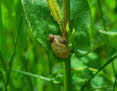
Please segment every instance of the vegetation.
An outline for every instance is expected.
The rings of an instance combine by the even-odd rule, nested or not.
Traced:
[[[117,76],[117,66],[116,68],[117,62],[117,0],[11,0],[13,1],[7,0],[0,0],[0,91],[117,91],[117,82],[116,84]],[[54,36],[61,36],[61,38],[56,37]],[[65,57],[66,54],[70,55]],[[51,39],[48,39],[50,35]]]

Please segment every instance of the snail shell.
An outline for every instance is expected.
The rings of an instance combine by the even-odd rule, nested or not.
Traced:
[[[50,34],[49,37],[49,38],[51,42],[51,44],[53,51],[57,57],[64,59],[68,58],[70,53],[69,49],[67,45],[67,43],[65,39],[65,38],[62,37],[58,35],[54,35]]]

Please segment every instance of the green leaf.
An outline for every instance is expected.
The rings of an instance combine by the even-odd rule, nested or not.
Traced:
[[[22,0],[22,2],[24,10],[25,15],[29,25],[34,35],[39,42],[40,43],[46,48],[50,48],[49,43],[49,37],[48,39],[49,34],[56,34],[60,33],[59,25],[56,23],[51,15],[51,13],[48,8],[47,3],[47,1],[45,0]]]
[[[56,0],[47,0],[48,2],[49,7],[52,15],[55,20],[59,23],[60,23],[60,22],[62,18],[62,17],[59,6]]]
[[[117,32],[115,31],[110,31],[98,30],[99,32],[107,35],[113,36],[117,36]]]
[[[55,34],[60,35],[61,31],[60,32],[59,24],[55,21],[51,15],[51,13],[48,7],[47,2],[46,0],[22,0],[22,2],[24,10],[25,15],[29,25],[34,35],[40,44],[41,44],[47,49],[48,57],[49,55],[49,60],[54,63],[63,61],[63,60],[55,56],[55,55],[52,50],[49,39],[49,34]]]
[[[117,29],[113,29],[115,30],[106,31],[102,30],[99,30],[97,31],[108,36],[109,42],[108,40],[109,43],[108,44],[112,46],[116,46],[115,47],[117,46]]]
[[[79,55],[80,52],[76,52],[79,51],[85,51],[86,53],[87,54],[90,49],[90,44],[89,33],[88,29],[89,30],[91,23],[91,14],[89,6],[87,0],[71,0],[71,11],[70,9],[71,15],[71,21],[72,21],[71,23],[72,25],[75,29],[75,33],[73,33],[74,38],[72,40],[72,44],[73,48],[72,48],[75,53],[75,54]]]

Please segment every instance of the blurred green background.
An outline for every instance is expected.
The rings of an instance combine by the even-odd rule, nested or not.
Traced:
[[[8,91],[63,91],[63,67],[62,63],[54,64],[49,62],[48,54],[44,47],[40,45],[31,32],[26,20],[22,5],[20,0],[0,0],[0,91],[4,91],[6,84],[6,82],[8,81]],[[72,67],[72,83],[73,91],[79,91],[79,90],[88,79],[90,79],[99,68],[108,61],[109,58],[115,53],[117,53],[116,51],[117,47],[116,42],[117,44],[117,35],[114,36],[110,37],[109,36],[109,40],[106,45],[101,46],[97,48],[93,51],[84,57],[78,58],[73,54],[72,57],[71,61]],[[93,91],[94,89],[97,91],[113,91],[113,90],[115,83],[115,75],[117,79],[117,59],[113,61],[114,65],[114,67],[111,63],[98,74],[91,82],[88,86],[89,88],[86,89],[86,91]],[[100,0],[103,13],[103,15],[105,26],[107,31],[112,31],[117,32],[117,0]],[[100,10],[98,5],[97,0],[88,0],[90,7],[94,24],[94,26],[98,26],[94,30],[99,29],[103,26],[99,22],[101,21],[101,17]],[[9,80],[6,79],[8,78],[8,73],[11,66],[11,72]],[[104,41],[99,39],[99,41],[103,42]],[[115,67],[115,72],[112,68]],[[12,59],[13,61],[12,66],[11,63]],[[116,87],[114,88],[117,88],[117,84]],[[97,36],[99,35],[94,35]]]

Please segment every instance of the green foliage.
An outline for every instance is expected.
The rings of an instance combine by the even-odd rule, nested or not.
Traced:
[[[44,47],[49,48],[51,47],[48,44],[48,38],[49,34],[57,34],[57,32],[60,32],[59,26],[57,24],[52,18],[50,13],[52,13],[52,15],[57,22],[60,23],[61,17],[60,11],[56,1],[50,1],[48,0],[48,4],[51,11],[48,10],[47,2],[43,1],[34,1],[34,2],[30,0],[22,0],[24,11],[25,13],[29,24],[32,29],[32,31],[36,38]],[[71,42],[70,40],[72,46],[71,48],[77,56],[82,56],[86,54],[90,51],[90,43],[89,34],[89,30],[91,23],[91,14],[89,6],[87,1],[85,0],[77,1],[71,1],[71,19],[73,28],[76,28],[73,30],[75,30],[73,34],[72,32],[71,38]],[[46,14],[46,15],[43,14],[47,13]],[[56,8],[54,7],[57,6]],[[43,20],[45,19],[46,21]],[[44,34],[45,36],[42,35]],[[38,9],[38,13],[37,11]],[[48,24],[49,22],[49,26]],[[69,32],[71,32],[70,30]],[[82,41],[83,40],[85,41]]]
[[[109,42],[110,46],[112,46],[116,47],[117,45],[117,31],[116,33],[117,30],[114,30],[110,31],[112,30],[109,31],[99,30],[99,32],[108,36],[109,40],[110,44]]]
[[[47,3],[48,2],[43,0],[39,1],[37,0],[33,2],[32,0],[22,0],[23,7],[25,14],[26,18],[31,29],[34,35],[40,44],[42,44],[48,52],[48,55],[50,59],[54,60],[59,60],[53,53],[51,49],[49,38],[49,35],[52,34],[60,34],[61,31],[59,25],[53,18],[51,15],[51,13],[48,7]],[[56,17],[58,16],[54,16],[54,18]],[[52,14],[54,12],[53,10]],[[53,61],[55,62],[57,61]]]
[[[53,19],[51,15],[51,13],[48,8],[47,3],[46,1],[42,0],[41,1],[35,0],[36,1],[28,0],[22,0],[22,2],[25,14],[29,24],[32,29],[32,31],[37,40],[45,47],[47,48],[48,46],[49,37],[48,39],[50,33],[51,34],[57,34],[57,32],[60,32],[59,26],[58,25]]]
[[[80,0],[74,1],[76,0],[71,0],[71,11],[70,9],[71,13],[71,19],[73,27],[74,29],[75,27],[75,30],[72,36],[74,36],[73,40],[72,41],[73,49],[76,54],[77,55],[81,56],[79,55],[82,54],[81,51],[89,51],[90,49],[90,43],[89,34],[89,30],[91,23],[91,14],[89,6],[87,0]]]
[[[63,0],[49,0],[49,4],[46,0],[12,0],[12,2],[9,0],[0,0],[0,91],[5,91],[6,82],[8,81],[7,87],[8,91],[35,91],[33,90],[40,91],[63,91],[64,75],[63,66],[61,61],[65,61],[56,57],[53,53],[50,43],[49,38],[49,34],[62,35],[61,30],[61,25],[63,22]],[[80,91],[82,87],[85,91],[91,91],[95,90],[100,91],[108,91],[108,90],[112,91],[117,90],[116,80],[117,70],[117,61],[116,57],[117,53],[117,9],[116,0],[70,0],[70,21],[67,23],[68,43],[71,53],[70,55],[71,59],[72,83],[73,91]],[[56,60],[60,62],[55,64]],[[8,76],[9,70],[11,74]],[[16,38],[19,33],[18,39]],[[16,48],[14,47],[16,42]],[[10,69],[10,64],[11,66],[11,72]],[[114,62],[111,64],[112,60]],[[12,52],[15,51],[15,54]],[[58,7],[57,9],[56,4]]]

